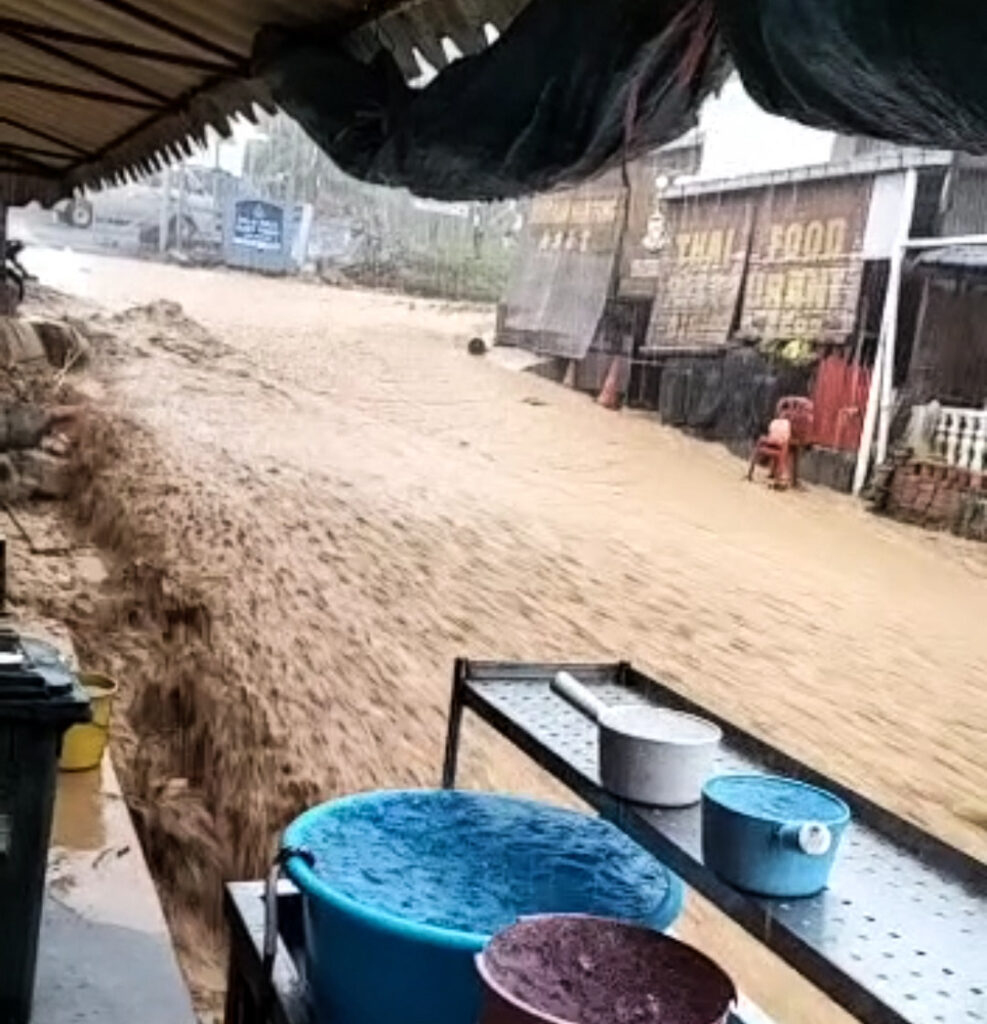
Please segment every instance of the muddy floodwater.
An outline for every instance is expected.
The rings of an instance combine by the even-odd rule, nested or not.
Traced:
[[[116,310],[163,299],[182,304],[115,318],[111,330],[128,342],[90,384],[95,398],[120,419],[109,461],[95,466],[88,514],[101,542],[117,559],[110,583],[131,593],[131,609],[95,627],[77,624],[84,653],[121,677],[129,726],[117,740],[117,762],[160,852],[151,859],[170,892],[173,921],[195,901],[196,886],[220,875],[258,873],[270,852],[270,837],[302,807],[353,789],[437,783],[453,657],[627,659],[982,858],[987,852],[987,554],[982,547],[874,518],[859,503],[816,488],[784,494],[744,482],[744,466],[724,451],[663,427],[650,415],[602,410],[585,397],[464,351],[469,336],[492,327],[492,310],[227,273],[52,253],[34,259],[45,280]],[[464,733],[464,769],[469,783],[531,793],[550,791],[524,760],[471,724]],[[743,940],[694,903],[684,930],[702,934],[704,947],[737,965],[740,983],[784,1014],[787,981],[773,987]],[[187,935],[182,949],[201,993],[213,983],[200,946]],[[790,1019],[810,1019],[801,1001],[787,1004]]]

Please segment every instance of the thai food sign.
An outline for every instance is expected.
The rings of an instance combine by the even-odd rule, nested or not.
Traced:
[[[855,325],[863,268],[863,247],[873,179],[864,177],[811,181],[753,189],[669,197],[649,226],[653,245],[658,248],[658,280],[649,338],[649,347],[690,347],[720,345],[736,334],[758,339],[845,343]]]
[[[863,268],[862,250],[872,187],[871,178],[853,178],[798,184],[770,190],[764,198],[754,230],[740,326],[741,333],[767,339],[797,339],[818,342],[843,343],[854,332]]]
[[[658,248],[657,287],[649,333],[649,347],[686,347],[719,345],[727,339],[735,322],[753,220],[754,203],[750,193],[724,193],[667,203],[660,228],[653,223],[648,227],[654,237],[653,245]]]

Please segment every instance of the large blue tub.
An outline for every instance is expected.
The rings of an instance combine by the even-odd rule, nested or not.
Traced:
[[[284,849],[306,853],[287,858],[287,872],[304,894],[307,972],[319,1024],[476,1024],[482,993],[472,958],[497,931],[525,915],[540,913],[581,913],[634,921],[663,931],[681,912],[682,885],[674,875],[607,821],[525,800],[482,793],[418,790],[370,793],[341,799],[309,810],[289,826],[283,838]]]

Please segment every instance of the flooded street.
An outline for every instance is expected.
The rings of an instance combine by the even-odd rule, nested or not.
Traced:
[[[122,421],[108,441],[110,458],[93,453],[93,487],[83,513],[104,549],[117,556],[112,581],[134,601],[108,602],[92,623],[75,623],[85,653],[121,678],[132,731],[123,730],[117,755],[126,789],[146,805],[145,831],[163,843],[154,869],[173,886],[173,907],[191,900],[202,877],[258,874],[270,853],[269,838],[304,805],[348,790],[437,782],[453,657],[626,659],[982,858],[987,854],[987,724],[985,720],[987,554],[982,547],[876,519],[859,504],[821,489],[785,494],[743,482],[744,466],[718,446],[702,444],[637,413],[603,411],[582,395],[465,353],[468,338],[492,327],[492,310],[289,281],[61,253],[37,253],[33,263],[45,283],[118,310],[163,299],[176,302],[203,331],[169,307],[113,321],[129,347],[91,382],[94,396]],[[463,746],[470,783],[536,792],[542,784],[525,762],[470,727]]]

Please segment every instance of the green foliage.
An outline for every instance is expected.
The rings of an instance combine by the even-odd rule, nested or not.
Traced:
[[[313,203],[316,225],[332,223],[351,233],[355,241],[352,254],[319,260],[323,268],[364,286],[385,288],[434,297],[494,302],[503,294],[513,256],[517,218],[514,204],[453,204],[423,203],[406,191],[366,184],[345,175],[286,115],[280,114],[261,122],[262,137],[249,143],[245,173],[258,194],[277,200]]]

